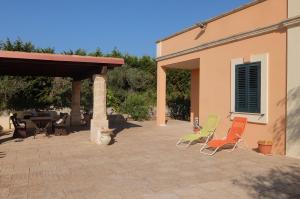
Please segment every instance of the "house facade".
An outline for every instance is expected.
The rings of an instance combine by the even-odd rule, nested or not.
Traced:
[[[191,120],[193,121],[195,117],[199,117],[200,121],[204,121],[210,113],[218,114],[221,119],[216,132],[218,137],[224,136],[231,124],[231,120],[236,116],[247,117],[249,122],[244,137],[246,144],[252,148],[257,147],[257,140],[273,140],[273,153],[296,157],[300,157],[300,64],[299,60],[300,52],[300,0],[257,0],[211,19],[196,24],[182,31],[176,33],[157,42],[157,125],[165,126],[166,104],[166,70],[175,69],[191,70]]]

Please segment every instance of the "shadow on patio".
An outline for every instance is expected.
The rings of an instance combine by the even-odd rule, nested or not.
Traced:
[[[110,144],[111,145],[118,141],[116,141],[116,137],[126,129],[142,127],[141,125],[136,124],[128,122],[122,115],[110,115],[108,116],[109,120],[109,127],[113,129],[114,129],[112,135],[112,140]]]
[[[0,158],[4,158],[6,156],[6,152],[4,152],[0,151]]]
[[[277,167],[270,170],[266,174],[254,176],[246,173],[240,178],[236,179],[232,181],[234,185],[238,186],[247,191],[250,196],[254,198],[266,198],[275,199],[279,198],[283,199],[284,198],[300,198],[300,168],[296,166],[287,166],[285,167]]]
[[[0,144],[2,144],[9,141],[13,140],[15,139],[11,137],[13,136],[9,136],[12,135],[12,132],[1,132],[0,135]],[[1,153],[0,155],[1,157]]]

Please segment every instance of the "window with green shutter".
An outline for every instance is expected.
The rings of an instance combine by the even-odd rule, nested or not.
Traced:
[[[235,112],[254,113],[260,113],[260,109],[261,95],[260,97],[261,89],[261,62],[255,62],[253,63],[248,63],[244,64],[236,65],[235,72]]]

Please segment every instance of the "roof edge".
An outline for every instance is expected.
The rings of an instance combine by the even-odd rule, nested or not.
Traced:
[[[278,23],[260,28],[254,29],[249,31],[236,34],[216,40],[212,41],[190,48],[172,53],[158,57],[157,56],[156,61],[161,61],[188,54],[207,49],[233,42],[239,41],[241,40],[250,38],[269,33],[274,31],[281,30],[286,30],[293,27],[300,26],[300,15],[297,15],[297,16],[286,19]]]
[[[199,27],[198,23],[199,24],[207,24],[211,22],[215,21],[219,19],[227,16],[237,12],[243,10],[247,8],[263,2],[267,0],[254,0],[254,1],[240,6],[234,9],[216,16],[207,20],[198,22],[191,26],[168,36],[158,40],[155,42],[158,43],[167,40],[176,36],[184,33]]]
[[[85,56],[75,55],[54,54],[44,53],[27,52],[15,51],[6,51],[0,50],[0,58],[17,59],[39,60],[48,61],[55,61],[70,62],[89,63],[102,64],[115,65],[115,66],[124,64],[124,58],[102,57]]]

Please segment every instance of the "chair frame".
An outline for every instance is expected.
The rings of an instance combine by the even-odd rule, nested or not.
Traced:
[[[207,127],[206,124],[208,123],[204,123],[204,126],[202,126],[200,131],[199,134],[198,132],[199,136],[197,139],[191,140],[186,140],[181,137],[176,144],[176,147],[180,149],[185,149],[189,147],[192,143],[201,141],[201,140],[205,139],[205,140],[204,144],[208,143],[208,142],[212,137],[216,130],[217,126],[219,122],[219,116],[218,116],[214,114],[210,114],[207,119],[207,122],[209,122],[209,120],[211,117],[216,120],[214,121],[215,123],[213,127],[214,127],[213,130],[210,126],[209,129],[211,129],[207,131],[208,134],[203,135],[205,136],[201,136],[201,130],[202,130]],[[190,135],[192,134],[187,134]],[[202,144],[204,143],[199,143]]]
[[[183,141],[183,138],[180,138],[178,142],[176,143],[176,147],[179,148],[183,149],[188,148],[191,144],[195,142],[200,141],[203,139],[206,139],[204,143],[199,143],[203,145],[204,145],[208,143],[208,142],[212,137],[216,130],[216,127],[215,129],[211,131],[207,131],[211,133],[207,136],[201,137],[198,138],[200,139],[188,141]],[[189,142],[185,144],[184,143],[186,142]],[[183,143],[184,145],[182,146]]]
[[[214,150],[210,153],[208,153],[202,150],[207,149],[209,148],[206,148],[208,141],[206,144],[201,147],[200,152],[200,153],[211,156],[215,154],[219,149],[227,145],[228,145],[230,144],[226,144],[222,146],[215,148],[215,150]],[[243,142],[244,140],[240,137],[237,142],[233,145],[232,149],[224,150],[225,151],[229,152],[233,152],[237,147],[239,143]],[[236,135],[238,136],[237,133]]]
[[[227,144],[217,147],[210,153],[205,152],[204,150],[207,150],[211,147],[207,147],[208,142],[206,142],[206,144],[201,147],[200,152],[200,153],[211,156],[215,154],[220,148],[222,148],[227,145],[227,146],[231,144],[231,143],[227,143]],[[232,142],[233,146],[232,149],[224,150],[228,152],[233,152],[237,147],[239,143],[243,142],[244,144],[244,141],[242,137],[243,136],[241,136],[237,134],[234,135],[237,137],[237,141],[234,143],[233,144]],[[231,129],[232,128],[230,128],[227,133],[227,135],[222,139],[224,140],[226,139]]]

